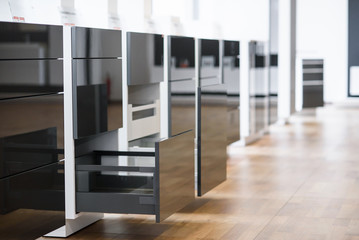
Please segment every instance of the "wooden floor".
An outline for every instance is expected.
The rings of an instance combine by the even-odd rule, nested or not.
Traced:
[[[272,127],[269,135],[251,146],[244,148],[236,147],[231,149],[231,156],[228,162],[228,180],[178,213],[159,224],[155,224],[153,216],[119,215],[108,215],[102,220],[79,232],[67,239],[213,239],[278,240],[285,239],[292,240],[303,239],[318,240],[327,239],[338,240],[342,239],[349,240],[359,239],[359,109],[321,110],[317,117],[304,114],[294,117],[289,125]]]

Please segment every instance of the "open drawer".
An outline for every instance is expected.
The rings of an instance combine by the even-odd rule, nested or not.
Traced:
[[[162,221],[194,200],[194,170],[193,131],[188,131],[166,139],[155,142],[155,151],[150,152],[118,151],[94,151],[88,154],[80,156],[76,160],[76,208],[78,212],[130,213],[133,214],[151,214],[156,215],[156,222]],[[146,158],[149,162],[139,165],[135,163],[147,161],[136,161],[136,158]]]

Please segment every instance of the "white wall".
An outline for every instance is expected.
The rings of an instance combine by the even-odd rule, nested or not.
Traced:
[[[348,0],[297,0],[297,57],[304,57],[324,58],[324,98],[325,102],[340,102],[347,100],[347,68],[348,62],[347,58],[348,40]]]
[[[13,21],[13,17],[22,17],[24,22],[60,25],[65,24],[72,24],[85,27],[112,28],[128,30],[129,31],[148,32],[209,38],[222,38],[238,40],[244,39],[253,40],[268,40],[268,33],[269,0],[199,0],[198,19],[193,19],[193,8],[191,5],[192,0],[175,0],[179,10],[174,10],[171,4],[161,4],[164,0],[153,0],[152,18],[146,18],[148,10],[146,7],[149,0],[50,0],[5,0],[0,2],[0,21]],[[169,10],[166,10],[166,5]]]
[[[205,22],[216,22],[221,28],[221,34],[229,39],[235,39],[242,40],[240,39],[252,40],[267,41],[269,32],[269,0],[220,0],[200,0],[199,13],[199,20]]]

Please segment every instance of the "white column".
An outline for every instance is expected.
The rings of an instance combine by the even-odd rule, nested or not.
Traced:
[[[286,123],[291,114],[295,112],[295,69],[296,47],[296,0],[279,0],[278,33],[278,118],[280,123]]]
[[[66,217],[65,225],[45,235],[47,237],[66,237],[99,220],[105,215],[102,213],[76,213],[76,188],[75,165],[75,155],[74,132],[74,106],[77,100],[73,98],[74,85],[72,80],[72,57],[71,53],[72,49],[71,36],[71,26],[63,26],[63,75],[64,97],[64,146],[65,164],[64,168],[65,172],[64,176],[65,178],[65,219]]]
[[[241,141],[245,141],[243,140],[250,135],[250,119],[249,84],[250,65],[249,50],[249,41],[240,41],[240,137]]]
[[[63,62],[64,74],[63,72],[64,80],[63,78],[64,92],[64,132],[65,152],[64,150],[65,158],[65,210],[67,219],[76,219],[76,214],[75,181],[75,160],[74,137],[73,106],[73,89],[72,76],[71,37],[71,27],[67,26],[64,26],[63,30],[63,51],[64,57]]]
[[[123,126],[120,130],[119,139],[120,146],[118,147],[123,151],[127,151],[128,149],[128,142],[129,130],[128,128],[129,124],[128,107],[129,102],[128,99],[128,69],[129,59],[127,50],[128,48],[127,33],[126,31],[122,31],[122,107],[123,111],[122,115],[123,121]],[[127,163],[127,160],[125,161],[124,164]],[[120,158],[123,159],[128,159],[126,158]]]
[[[163,37],[164,41],[163,40],[164,44],[163,60],[164,64],[163,67],[164,81],[160,83],[160,137],[163,138],[167,138],[171,136],[170,125],[171,118],[170,117],[170,107],[169,109],[170,104],[169,102],[170,100],[169,95],[170,87],[170,83],[169,83],[171,68],[170,64],[171,48],[170,41],[170,37],[166,35]]]

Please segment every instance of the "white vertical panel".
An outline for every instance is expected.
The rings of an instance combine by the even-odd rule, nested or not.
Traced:
[[[64,89],[64,131],[65,153],[64,151],[65,157],[65,205],[66,219],[76,219],[76,200],[75,193],[76,195],[75,182],[75,158],[74,139],[74,135],[73,108],[73,93],[72,72],[71,39],[71,27],[67,26],[63,26],[63,49],[64,53],[63,66],[64,71],[63,75],[64,77],[63,81]]]
[[[171,49],[170,41],[170,37],[166,35],[163,38],[164,49],[163,54],[163,64],[164,62],[163,68],[164,80],[160,84],[160,137],[162,138],[166,138],[170,137],[169,134],[169,129],[170,125],[169,120],[169,103],[170,99],[169,98],[169,89],[170,65],[169,63],[170,59],[170,47]]]
[[[0,1],[0,17],[1,21],[11,21],[12,19],[11,11],[10,10],[8,1]]]
[[[280,122],[286,122],[290,116],[295,110],[295,65],[296,43],[296,0],[279,0],[279,7],[278,48],[278,84],[279,82],[278,91],[278,117]]]
[[[270,49],[269,42],[266,42],[264,48],[265,61],[264,72],[264,95],[266,96],[265,99],[264,119],[265,123],[265,131],[267,131],[269,126],[269,115],[270,107],[269,103],[270,91],[269,87],[270,85],[269,80],[270,82],[270,71],[269,73],[270,65]]]
[[[249,41],[241,41],[240,44],[240,139],[242,140],[250,135],[250,112],[249,91],[249,78],[250,72],[249,45]]]

